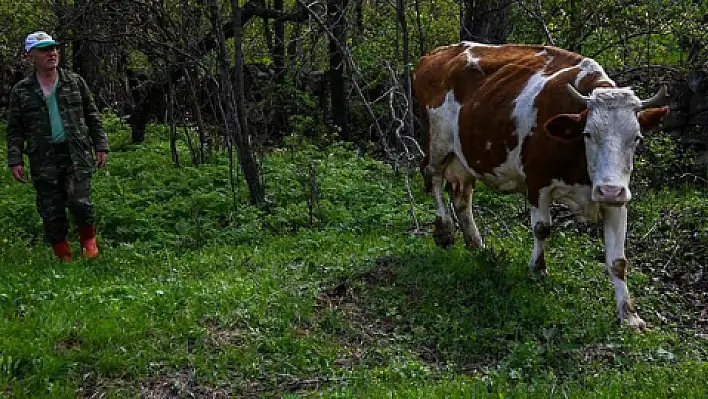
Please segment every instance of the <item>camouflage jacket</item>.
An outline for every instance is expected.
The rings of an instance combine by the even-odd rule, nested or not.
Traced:
[[[33,72],[14,86],[11,93],[8,117],[7,135],[8,163],[10,167],[23,164],[23,151],[29,157],[32,180],[56,180],[58,172],[55,161],[56,156],[51,139],[52,135],[49,116],[44,95],[36,77],[37,73]],[[90,91],[83,78],[72,72],[59,69],[56,90],[56,95],[76,177],[88,176],[94,171],[94,158],[92,150],[100,152],[108,152],[107,137],[102,125],[101,118]]]

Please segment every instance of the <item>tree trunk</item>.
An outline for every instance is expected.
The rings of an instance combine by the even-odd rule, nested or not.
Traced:
[[[192,74],[187,70],[185,70],[184,74],[187,80],[187,88],[189,92],[190,103],[193,115],[197,126],[200,146],[198,152],[198,163],[202,164],[208,161],[208,151],[210,148],[206,134],[206,129],[202,115],[200,105],[197,97],[193,79],[192,78]]]
[[[404,70],[403,83],[404,91],[408,106],[407,113],[408,117],[406,121],[406,134],[412,137],[413,125],[413,109],[412,92],[411,69],[409,33],[405,12],[405,5],[404,0],[397,0],[397,17],[400,25],[402,38]]]
[[[174,88],[171,82],[168,86],[168,120],[170,131],[170,143],[171,155],[174,166],[180,167],[179,159],[179,155],[177,149],[177,132],[176,128],[175,101]]]
[[[330,94],[333,124],[339,129],[340,138],[345,141],[350,141],[348,127],[348,110],[346,98],[346,86],[344,72],[345,67],[344,50],[346,48],[347,32],[345,13],[347,0],[328,0],[328,10],[329,26],[334,37],[329,40],[329,62]]]
[[[235,61],[234,72],[235,76],[232,96],[229,97],[234,100],[236,120],[234,132],[236,148],[239,160],[249,191],[251,204],[262,204],[265,200],[265,194],[261,184],[258,167],[250,143],[250,133],[245,104],[243,73],[242,41],[243,35],[241,20],[241,9],[237,0],[231,0],[232,18],[234,29],[234,57]],[[228,72],[228,66],[226,57],[224,36],[219,27],[219,40],[223,49],[223,65],[227,78],[231,76]],[[218,0],[216,7],[218,13]]]
[[[462,40],[468,40],[486,43],[500,44],[506,42],[509,29],[508,24],[508,13],[510,0],[464,0],[463,5],[463,12],[461,18],[460,36]]]
[[[276,80],[279,84],[284,82],[285,60],[285,23],[280,19],[274,19],[274,37],[273,55],[274,67],[276,74]],[[274,7],[276,11],[283,12],[283,0],[274,0]]]

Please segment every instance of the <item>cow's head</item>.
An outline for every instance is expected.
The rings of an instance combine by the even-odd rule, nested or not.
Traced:
[[[580,114],[561,114],[550,119],[544,127],[552,137],[562,140],[584,137],[586,156],[589,176],[592,183],[592,200],[609,205],[621,205],[632,199],[629,185],[633,163],[633,155],[643,133],[657,126],[661,120],[669,111],[669,107],[655,108],[648,107],[661,101],[665,95],[665,87],[649,100],[640,100],[630,88],[597,88],[588,96],[580,95],[573,86],[568,85],[568,90],[572,97],[585,104],[588,108]]]

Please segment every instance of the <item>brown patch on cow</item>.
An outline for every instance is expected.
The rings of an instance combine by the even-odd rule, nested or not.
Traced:
[[[548,64],[544,70],[544,75],[551,75],[561,70],[570,66],[576,65],[580,63],[583,59],[583,57],[575,53],[570,52],[563,49],[558,48],[554,47],[549,47],[547,51],[548,51],[550,56],[552,56],[551,62]]]
[[[523,57],[511,64],[507,64],[495,71],[489,70],[490,74],[478,88],[473,98],[463,104],[460,113],[459,127],[462,151],[471,168],[481,174],[491,174],[493,170],[507,160],[509,152],[519,144],[516,134],[516,124],[512,117],[512,112],[514,108],[514,101],[523,89],[527,81],[545,65],[546,61],[545,56],[540,56],[535,53],[525,53]],[[498,59],[507,62],[508,54],[500,53]],[[484,59],[486,64],[491,64],[490,60]]]
[[[580,81],[576,88],[578,92],[584,95],[588,95],[595,89],[600,87],[605,88],[609,88],[616,87],[608,81],[604,80],[604,76],[599,72],[593,72],[584,76]]]
[[[545,240],[550,235],[551,231],[551,226],[545,223],[541,222],[537,222],[533,229],[534,236],[540,240]]]
[[[452,89],[456,75],[464,69],[464,65],[460,63],[465,59],[463,52],[464,46],[458,45],[439,48],[421,58],[419,63],[414,71],[414,88],[415,94],[424,112],[426,107],[438,107],[443,103],[446,93]]]
[[[643,110],[637,114],[639,123],[641,127],[642,132],[650,131],[658,126],[661,122],[664,117],[668,114],[670,110],[668,106],[666,106],[659,108],[651,108]]]
[[[626,282],[627,278],[628,268],[628,264],[626,259],[617,259],[612,262],[611,269],[612,275]]]
[[[496,73],[502,69],[510,65],[516,64],[523,59],[534,58],[540,60],[544,60],[545,65],[545,57],[539,54],[546,49],[544,46],[536,45],[522,45],[511,44],[500,46],[481,46],[473,47],[470,51],[475,58],[479,58],[479,66],[486,76],[490,76]]]
[[[585,145],[583,140],[574,140],[562,141],[552,138],[544,132],[529,137],[525,140],[522,159],[524,170],[527,176],[528,200],[534,206],[539,206],[539,193],[541,189],[550,185],[553,179],[561,180],[568,184],[583,184],[590,185],[591,181],[587,172],[587,163],[585,153]]]
[[[438,217],[435,222],[435,226],[433,234],[434,240],[437,246],[441,247],[446,248],[453,245],[455,240],[454,234],[455,230],[454,226],[452,222],[445,223],[441,217]]]

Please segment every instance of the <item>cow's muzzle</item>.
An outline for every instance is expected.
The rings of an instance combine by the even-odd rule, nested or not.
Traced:
[[[603,204],[620,206],[628,202],[632,198],[628,191],[625,187],[612,185],[601,185],[594,188],[592,198],[595,202],[603,203]]]

